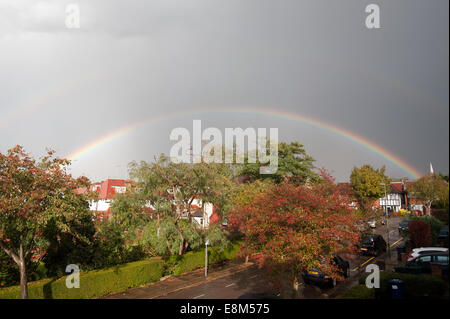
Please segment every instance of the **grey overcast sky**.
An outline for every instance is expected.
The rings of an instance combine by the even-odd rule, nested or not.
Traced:
[[[83,153],[73,162],[72,171],[75,176],[83,174],[94,180],[127,177],[127,163],[133,160],[150,160],[159,153],[168,153],[173,143],[169,139],[170,130],[181,126],[192,130],[192,119],[201,119],[203,127],[278,127],[280,141],[300,141],[316,160],[316,165],[328,168],[340,182],[348,180],[352,168],[367,163],[377,167],[385,165],[391,177],[413,177],[404,170],[378,153],[328,129],[272,114],[280,111],[312,118],[344,129],[377,145],[424,174],[432,162],[435,171],[449,172],[449,2],[445,0],[398,0],[394,1],[332,0],[78,0],[0,0],[0,151],[4,152],[18,143],[37,157],[43,155],[46,147],[55,149],[58,155],[66,156],[118,130],[143,120],[147,123],[98,145]],[[367,29],[365,8],[370,2],[380,6],[381,29]],[[80,29],[68,29],[65,24],[68,3],[76,3],[80,9]],[[247,107],[270,110],[271,112],[234,112],[238,107],[245,111]]]

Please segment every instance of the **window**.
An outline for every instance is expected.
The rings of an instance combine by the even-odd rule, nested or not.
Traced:
[[[116,194],[117,193],[125,193],[126,191],[126,187],[123,187],[113,186],[113,188]]]
[[[433,256],[435,257],[434,260],[436,263],[443,264],[447,264],[448,266],[449,260],[449,256],[441,255],[436,255],[438,256]]]
[[[419,255],[430,253],[438,252],[436,251],[421,251],[423,252],[419,252]]]
[[[425,262],[431,262],[431,256],[424,256],[417,258],[417,261],[420,262],[424,263]]]

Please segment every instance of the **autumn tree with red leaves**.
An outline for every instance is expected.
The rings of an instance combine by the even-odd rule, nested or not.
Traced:
[[[432,245],[432,241],[431,230],[430,224],[424,221],[420,220],[413,220],[409,222],[408,227],[408,231],[412,240],[414,244],[414,247],[428,247]]]
[[[26,153],[21,146],[16,146],[4,154],[0,153],[0,247],[19,266],[20,274],[21,298],[28,298],[27,277],[27,263],[30,259],[34,251],[45,246],[43,235],[50,220],[53,227],[63,232],[72,233],[73,231],[69,225],[77,224],[81,214],[88,214],[88,205],[86,195],[77,194],[74,190],[80,187],[87,187],[89,183],[88,179],[84,177],[75,180],[66,170],[67,166],[70,162],[66,159],[56,158],[53,151],[49,151],[47,155],[37,162]],[[73,233],[73,236],[83,240],[79,234]]]
[[[338,189],[332,178],[323,172],[321,181],[314,184],[304,184],[299,186],[286,182],[273,186],[263,195],[255,199],[251,204],[234,208],[230,211],[228,216],[232,226],[245,234],[245,239],[241,249],[241,255],[252,254],[260,266],[267,266],[271,269],[277,269],[287,275],[293,286],[293,290],[296,297],[300,294],[299,284],[303,280],[302,275],[305,270],[313,268],[318,268],[326,274],[342,280],[337,268],[330,261],[335,253],[352,252],[359,239],[358,231],[355,226],[356,219],[351,212],[350,204],[351,199],[344,195]]]

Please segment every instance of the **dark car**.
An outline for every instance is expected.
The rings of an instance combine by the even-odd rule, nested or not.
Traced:
[[[384,239],[381,235],[372,235],[365,237],[360,247],[360,250],[363,255],[370,255],[377,256],[386,251],[387,247],[387,245]]]
[[[449,246],[449,241],[448,237],[449,233],[449,227],[450,226],[446,225],[442,227],[438,236],[438,242],[439,246],[446,247],[448,248]]]
[[[416,274],[431,274],[431,263],[434,263],[442,265],[442,271],[448,273],[449,256],[448,252],[434,252],[423,254],[406,263],[404,266],[394,268],[395,272],[403,273]]]
[[[337,283],[336,278],[332,278],[324,274],[323,272],[316,268],[312,268],[304,273],[304,279],[307,284],[311,283],[322,286],[326,286],[335,287]],[[350,275],[350,265],[348,261],[339,256],[335,256],[332,260],[333,264],[339,268],[341,274],[344,278],[348,278]]]
[[[401,221],[398,227],[399,236],[403,236],[408,232],[408,228],[409,220],[405,220]]]

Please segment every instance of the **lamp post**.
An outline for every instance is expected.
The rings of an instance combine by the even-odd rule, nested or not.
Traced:
[[[207,239],[205,242],[205,277],[207,277],[207,273],[208,259],[208,253],[207,248],[209,244],[209,240]]]
[[[385,196],[385,204],[384,202],[385,210],[386,221],[387,237],[387,250],[389,258],[390,258],[391,254],[390,253],[390,243],[389,228],[388,219],[387,204],[387,196],[386,185],[385,183],[381,183],[378,185],[383,186],[384,186]]]

